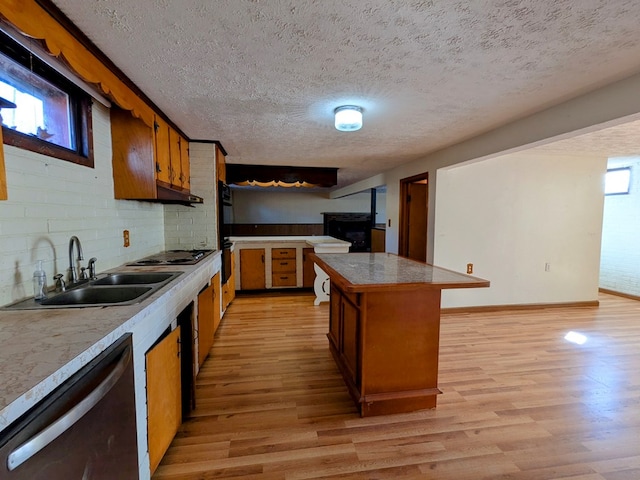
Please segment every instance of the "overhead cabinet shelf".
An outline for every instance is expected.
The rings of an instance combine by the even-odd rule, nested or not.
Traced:
[[[116,199],[151,200],[188,203],[190,192],[190,166],[188,150],[188,141],[166,122],[156,115],[153,129],[127,111],[114,106],[111,110],[111,119],[113,162],[114,194]]]

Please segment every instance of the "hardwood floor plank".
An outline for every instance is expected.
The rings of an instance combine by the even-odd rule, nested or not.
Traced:
[[[216,335],[214,345],[198,376],[196,393],[197,407],[185,421],[154,475],[154,480],[236,479],[259,480],[329,479],[546,480],[552,479],[593,480],[640,479],[640,302],[601,293],[599,307],[564,307],[492,312],[448,313],[442,315],[439,386],[442,391],[436,409],[397,415],[360,418],[327,347],[328,305],[314,306],[312,295],[240,295],[229,308]],[[572,329],[588,337],[584,345],[569,344],[563,336]]]

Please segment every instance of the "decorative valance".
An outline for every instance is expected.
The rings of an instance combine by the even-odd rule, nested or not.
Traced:
[[[337,183],[337,168],[296,167],[286,166],[249,165],[245,164],[226,164],[226,180],[228,184],[257,186],[266,187],[276,186],[285,187],[334,187]]]
[[[0,0],[0,16],[24,35],[38,40],[42,40],[43,46],[50,54],[64,62],[83,80],[88,83],[94,85],[112,101],[122,108],[131,112],[134,117],[139,118],[148,126],[153,128],[154,120],[154,111],[146,102],[137,95],[109,68],[91,52],[76,38],[34,0]]]

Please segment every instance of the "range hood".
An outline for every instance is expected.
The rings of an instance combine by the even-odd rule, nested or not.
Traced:
[[[167,204],[180,204],[188,206],[192,206],[194,204],[203,204],[203,198],[192,194],[186,191],[180,191],[173,188],[164,187],[163,185],[157,183],[157,201]]]

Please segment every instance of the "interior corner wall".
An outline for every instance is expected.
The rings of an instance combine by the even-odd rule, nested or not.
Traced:
[[[203,198],[203,203],[190,206],[175,204],[165,205],[164,210],[165,244],[166,249],[218,249],[218,213],[216,151],[215,144],[204,142],[189,142],[191,193]]]
[[[491,280],[490,288],[447,290],[443,292],[442,307],[545,304],[597,301],[598,291],[603,205],[603,182],[606,169],[606,157],[541,156],[529,153],[509,155],[467,165],[438,170],[436,195],[434,263],[439,266],[462,272],[466,271],[466,265],[472,262],[475,276]]]
[[[621,293],[640,297],[640,242],[640,157],[610,158],[608,168],[631,167],[631,181],[629,194],[605,196],[604,205],[603,227],[600,272],[600,287]]]

